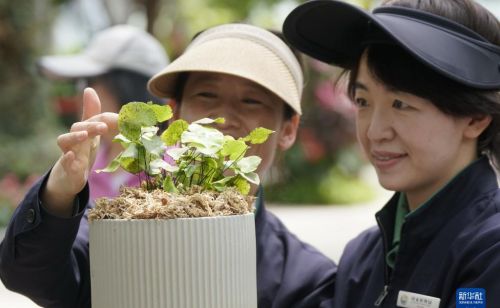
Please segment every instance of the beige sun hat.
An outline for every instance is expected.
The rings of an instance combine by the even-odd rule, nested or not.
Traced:
[[[290,49],[279,37],[268,31],[261,28],[245,24],[226,24],[205,30],[191,42],[184,53],[160,72],[151,78],[148,83],[148,88],[150,92],[159,97],[172,98],[175,94],[178,73],[199,71],[204,72],[224,73],[244,78],[254,82],[264,87],[285,101],[298,114],[302,113],[300,104],[303,86],[303,76],[300,64]]]

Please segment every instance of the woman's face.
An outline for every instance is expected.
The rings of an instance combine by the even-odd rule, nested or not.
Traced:
[[[258,127],[263,127],[275,131],[264,144],[252,145],[246,155],[257,155],[263,159],[257,172],[261,178],[271,167],[278,148],[285,150],[292,146],[295,140],[298,125],[299,117],[295,116],[288,120],[284,118],[284,102],[275,95],[259,85],[246,79],[226,74],[202,72],[190,73],[183,92],[181,105],[175,110],[175,117],[184,119],[189,122],[208,117],[212,118],[221,117],[225,118],[225,123],[217,126],[220,131],[235,138],[247,136],[249,132]],[[251,192],[255,192],[255,186]]]
[[[387,189],[406,193],[411,208],[414,209],[423,203],[450,180],[457,173],[475,159],[477,139],[480,133],[477,128],[475,120],[470,117],[457,118],[443,113],[429,101],[411,94],[395,90],[387,87],[375,78],[368,69],[364,55],[361,61],[355,87],[354,101],[357,107],[356,120],[358,139],[364,151],[375,168],[381,185]]]

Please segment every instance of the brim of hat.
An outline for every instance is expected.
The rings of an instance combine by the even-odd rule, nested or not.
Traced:
[[[205,72],[227,74],[243,78],[252,81],[266,89],[280,98],[294,109],[297,113],[301,115],[300,97],[296,89],[297,85],[285,64],[269,49],[248,40],[237,38],[221,38],[188,48],[183,54],[171,63],[162,71],[150,79],[148,83],[148,88],[151,93],[159,97],[174,98],[176,93],[177,81],[179,74],[185,72]]]
[[[442,27],[438,24],[449,22],[443,19],[433,23],[421,19],[422,11],[407,9],[408,14],[391,14],[389,9],[382,8],[374,11],[373,15],[353,5],[341,1],[323,0],[318,0],[305,3],[292,11],[285,20],[283,27],[283,32],[288,41],[299,50],[321,61],[351,70],[371,37],[367,36],[369,27],[376,27],[386,34],[388,38],[405,49],[418,60],[440,74],[467,86],[482,89],[500,89],[500,74],[498,66],[500,62],[500,50],[497,46],[480,41],[480,36],[477,40]],[[434,15],[426,14],[435,19],[440,19]],[[412,12],[419,17],[412,16]]]
[[[96,76],[106,72],[109,68],[105,65],[93,60],[83,53],[78,55],[64,56],[43,56],[37,63],[38,67],[41,73],[48,78],[57,79],[71,79],[75,78]]]

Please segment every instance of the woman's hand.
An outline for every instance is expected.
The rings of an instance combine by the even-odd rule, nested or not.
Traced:
[[[57,143],[63,153],[54,166],[49,176],[46,186],[41,195],[41,200],[45,208],[53,214],[60,216],[67,217],[71,216],[73,209],[73,201],[77,194],[85,187],[89,173],[94,163],[100,136],[107,133],[115,135],[118,133],[117,126],[118,118],[118,114],[114,113],[101,113],[101,106],[99,98],[96,92],[90,88],[86,88],[83,94],[83,105],[82,120],[73,124],[69,132],[58,136]]]

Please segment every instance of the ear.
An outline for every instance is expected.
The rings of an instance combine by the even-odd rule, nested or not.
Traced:
[[[294,114],[291,118],[291,119],[283,121],[283,126],[281,130],[278,142],[278,144],[281,150],[284,151],[290,148],[294,143],[296,139],[297,132],[300,121],[300,117],[298,114]]]
[[[478,115],[476,116],[470,117],[468,121],[467,126],[464,131],[464,136],[467,138],[471,139],[475,139],[479,137],[484,130],[488,127],[492,120],[492,117],[489,115]]]

